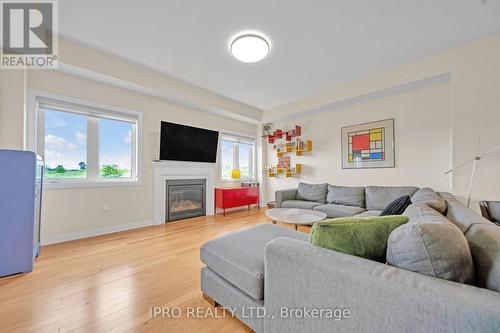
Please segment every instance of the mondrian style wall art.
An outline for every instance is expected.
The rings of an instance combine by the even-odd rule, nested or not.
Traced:
[[[366,130],[350,132],[348,134],[349,145],[348,162],[359,161],[381,161],[385,160],[384,127],[374,128]]]
[[[348,169],[363,168],[383,168],[394,167],[394,118],[380,121],[350,126],[342,128],[342,168]]]

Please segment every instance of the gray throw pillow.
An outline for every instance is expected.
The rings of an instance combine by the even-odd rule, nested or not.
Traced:
[[[422,204],[415,204],[408,207],[404,214],[410,218],[410,222],[397,228],[389,235],[386,258],[388,264],[397,267],[435,277],[462,283],[472,284],[474,280],[474,266],[468,243],[461,231],[451,222],[432,208]]]
[[[327,203],[348,206],[365,207],[365,191],[364,187],[335,186],[329,185],[328,186]]]
[[[415,193],[411,198],[412,203],[422,203],[434,209],[443,215],[446,211],[447,207],[445,200],[437,193],[432,189],[428,187],[419,189]]]
[[[296,199],[299,200],[312,201],[322,203],[326,203],[326,199],[328,188],[328,184],[324,183],[325,184],[315,184],[299,183]]]

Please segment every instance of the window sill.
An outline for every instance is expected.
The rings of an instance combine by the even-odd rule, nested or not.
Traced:
[[[71,181],[67,180],[63,181],[45,180],[43,185],[45,190],[60,189],[88,188],[96,188],[119,187],[123,187],[138,186],[142,185],[142,182],[136,179],[130,180],[116,179],[118,180],[110,180],[88,181]]]
[[[222,178],[218,180],[220,181],[218,182],[223,183],[233,183],[250,182],[256,182],[255,180],[251,179],[242,179],[244,178],[238,179],[232,179]]]

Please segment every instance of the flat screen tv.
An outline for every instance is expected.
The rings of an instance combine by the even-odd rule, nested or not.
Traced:
[[[188,126],[167,122],[161,122],[161,128],[160,151],[160,160],[190,161],[193,162],[207,162],[216,163],[217,151],[219,132],[205,129]]]

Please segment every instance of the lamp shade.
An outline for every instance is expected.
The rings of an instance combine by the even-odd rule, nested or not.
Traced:
[[[232,169],[231,174],[231,178],[235,178],[239,179],[241,176],[241,171],[238,169]]]

